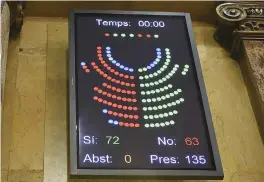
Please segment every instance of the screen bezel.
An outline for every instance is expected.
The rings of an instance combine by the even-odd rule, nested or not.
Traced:
[[[69,51],[68,76],[69,96],[68,94],[69,104],[68,108],[69,110],[68,133],[69,131],[68,146],[69,157],[68,170],[70,178],[122,178],[136,179],[190,179],[201,180],[205,179],[207,180],[214,179],[218,180],[224,177],[222,166],[213,124],[204,82],[197,49],[193,33],[190,15],[189,13],[160,12],[131,11],[96,10],[84,11],[71,11],[69,19]],[[203,105],[206,122],[209,135],[209,140],[211,145],[213,157],[215,165],[215,170],[168,170],[164,169],[160,170],[153,170],[141,169],[137,170],[133,169],[78,169],[77,163],[78,155],[77,145],[76,124],[76,80],[75,39],[75,16],[78,14],[100,14],[131,15],[141,15],[164,16],[183,17],[186,24],[194,63]]]

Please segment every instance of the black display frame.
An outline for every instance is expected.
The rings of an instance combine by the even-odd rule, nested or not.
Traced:
[[[68,114],[69,112],[68,121],[68,150],[69,154],[68,167],[68,173],[70,178],[111,178],[134,179],[166,179],[189,180],[220,180],[224,178],[223,170],[219,152],[212,119],[204,82],[197,49],[193,33],[191,18],[189,13],[167,12],[157,12],[135,11],[104,10],[103,10],[79,10],[70,12],[69,23],[69,45],[68,80]],[[164,170],[166,169],[158,170],[149,170],[141,169],[137,170],[133,169],[78,169],[77,163],[78,157],[76,127],[76,74],[75,45],[75,18],[76,14],[107,14],[130,15],[140,15],[163,16],[167,16],[184,17],[186,24],[193,58],[199,86],[201,94],[204,111],[209,134],[209,140],[211,144],[212,152],[215,165],[215,170]]]

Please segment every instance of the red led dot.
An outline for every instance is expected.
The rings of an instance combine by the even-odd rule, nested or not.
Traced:
[[[122,105],[120,105],[116,106],[120,109],[122,108]]]
[[[102,54],[98,54],[97,53],[98,57],[102,57]]]
[[[103,74],[103,77],[107,78],[105,77],[109,76],[107,74]]]
[[[112,72],[112,73],[116,71],[113,69],[111,69],[110,72]]]
[[[129,105],[128,110],[132,110],[132,107],[130,106]]]
[[[124,102],[128,100],[126,98],[122,98],[122,102],[123,100]]]
[[[102,92],[101,88],[99,91],[98,89],[98,93],[102,93]]]
[[[103,101],[100,97],[98,100],[98,102],[102,102]]]
[[[83,69],[87,69],[87,66],[82,66]]]
[[[108,67],[105,69],[110,70],[111,70],[111,67]]]
[[[101,49],[101,46],[97,46],[97,49]]]
[[[125,75],[121,73],[119,76],[122,77]]]
[[[130,77],[127,75],[125,75],[124,78],[128,79]]]
[[[134,91],[132,91],[132,94],[135,95],[137,93]]]
[[[107,80],[111,80],[112,79],[109,75],[107,78]],[[111,88],[111,87],[110,86],[110,88]]]
[[[124,123],[120,121],[119,124],[121,126],[123,126]]]
[[[123,106],[123,109],[126,110],[127,110],[127,106]]]
[[[118,80],[114,81],[118,84],[120,83],[120,80]]]
[[[131,98],[127,98],[127,101],[130,102],[131,102],[132,99]]]
[[[139,127],[140,126],[137,122],[135,125],[135,127]]]
[[[123,117],[123,115],[124,114],[120,113],[119,112],[118,117]]]
[[[130,76],[130,79],[134,79],[134,76]]]
[[[116,87],[112,87],[112,90],[115,91],[116,89]]]
[[[111,97],[112,95],[113,94],[109,93],[108,92],[107,97]]]
[[[116,81],[113,77],[111,81],[114,82]]]
[[[138,37],[141,38],[142,36],[142,34],[138,34]]]
[[[108,111],[108,114],[112,115],[113,113],[113,111]]]
[[[105,67],[107,67],[109,65],[105,63],[105,64],[102,65]]]
[[[124,114],[124,118],[128,118],[128,114]]]
[[[138,115],[134,115],[134,119],[138,119],[140,117]]]
[[[101,57],[97,58],[101,61],[103,61],[103,58]]]
[[[99,90],[98,87],[94,87],[94,90],[97,91]]]
[[[127,123],[125,123],[124,126],[127,127],[130,125]]]
[[[131,94],[131,91],[129,90],[128,89],[127,94]]]
[[[137,100],[136,99],[132,99],[132,102],[136,102]]]
[[[107,92],[103,91],[105,92],[102,92],[102,95],[107,95]]]
[[[136,111],[139,109],[137,107],[133,107],[133,110]]]
[[[94,66],[96,64],[93,62],[91,62],[91,65]]]
[[[129,115],[129,118],[132,119],[133,119],[133,115]]]
[[[116,95],[112,95],[112,98],[115,99],[118,97]]]
[[[120,91],[124,94],[127,92],[124,90]]]
[[[116,72],[113,73],[116,75],[118,75],[120,73],[116,71]]]
[[[105,33],[105,36],[109,37],[107,36],[111,35],[109,33]]]
[[[134,124],[132,123],[128,124],[131,126],[129,127],[134,127]]]
[[[103,64],[107,63],[103,60],[100,62]]]
[[[112,87],[109,85],[107,85],[107,88],[110,89]]]
[[[149,38],[152,36],[149,34],[147,34],[146,37]]]
[[[116,107],[117,107],[117,104],[115,103],[111,106]]]
[[[113,115],[116,116],[119,114],[117,112],[113,112]]]
[[[110,102],[106,103],[110,106],[112,105],[112,102]]]
[[[121,97],[119,96],[118,95],[117,100],[121,100]]]
[[[99,71],[101,70],[97,68],[99,67],[98,66],[94,66],[93,65],[94,69],[98,69]]]
[[[125,81],[124,83],[122,80],[121,85],[125,85]]]
[[[117,92],[121,92],[121,89],[119,88],[116,89]]]
[[[103,104],[107,104],[107,101],[105,100],[103,100]]]
[[[106,87],[108,85],[105,83],[103,83],[103,86]]]
[[[98,50],[97,53],[100,54],[103,52],[100,50]]]
[[[93,97],[94,100],[98,100],[98,97],[96,96]]]
[[[130,84],[128,83],[126,83],[126,86],[130,86]]]
[[[85,72],[89,73],[91,71],[89,69],[85,69]]]
[[[104,75],[104,72],[102,71],[99,72],[100,75]]]
[[[131,84],[131,87],[135,87],[135,84]]]

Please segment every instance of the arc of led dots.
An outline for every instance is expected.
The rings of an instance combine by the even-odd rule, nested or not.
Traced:
[[[172,102],[160,105],[152,106],[144,107],[142,108],[144,112],[145,111],[155,111],[164,109],[169,108],[173,106],[177,106],[175,105],[180,104],[184,102],[184,99],[182,98],[178,99],[176,101],[172,101]]]
[[[105,109],[103,109],[103,113],[114,116],[127,119],[133,119],[138,120],[139,118],[139,116],[138,115],[130,114],[124,114],[120,112],[115,112],[111,110]]]
[[[119,91],[124,94],[132,95],[136,95],[136,91],[132,90],[127,90],[121,89],[117,87],[112,86],[106,83],[101,84],[104,85],[102,86],[108,89],[112,89],[110,90],[117,92]]]
[[[111,48],[112,47],[107,46],[106,49],[106,54],[109,61],[113,64],[118,67],[122,70],[132,72],[134,72],[134,69],[123,65],[117,61],[112,57]]]
[[[181,71],[182,75],[186,75],[189,69],[189,65],[185,64],[187,65],[184,65],[184,68],[182,72]]]
[[[166,59],[166,60],[160,69],[156,71],[153,73],[147,75],[139,76],[140,81],[141,80],[153,78],[159,75],[167,69],[171,61],[170,59]]]
[[[163,87],[151,90],[141,91],[141,95],[150,95],[154,94],[161,93],[172,88],[173,86],[171,84],[167,84],[169,85]]]
[[[179,66],[178,64],[175,64],[173,68],[167,75],[160,79],[156,81],[151,82],[143,83],[140,84],[140,87],[146,87],[153,86],[161,84],[171,78],[176,72]]]
[[[167,121],[158,123],[146,123],[144,126],[144,127],[149,128],[159,127],[163,127],[173,125],[175,124],[175,121],[173,120],[169,120],[171,121]]]
[[[151,115],[143,115],[145,116],[142,118],[146,119],[150,119],[148,120],[155,119],[164,118],[178,114],[178,111],[174,110],[172,111],[171,111],[163,113]]]
[[[88,67],[85,62],[81,62],[81,64],[82,68],[86,71],[85,72],[89,73],[90,72],[90,68],[89,70]]]
[[[134,98],[129,98],[118,96],[114,94],[112,94],[108,92],[102,90],[97,87],[94,87],[94,91],[98,92],[98,93],[106,96],[110,98],[126,102],[136,102],[138,101]],[[116,91],[118,92],[122,91],[120,90]]]
[[[170,98],[175,96],[179,94],[181,91],[181,89],[177,89],[179,90],[175,90],[175,91],[159,97],[153,98],[146,98],[142,99],[143,104],[144,103],[149,102],[147,103],[155,102],[164,101],[162,100],[170,99]]]
[[[134,128],[132,127],[136,128],[140,127],[140,124],[138,123],[131,123],[120,121],[115,120],[111,119],[110,120],[109,118],[108,123],[111,124],[118,126],[129,127]]]
[[[119,104],[108,101],[97,96],[95,96],[92,98],[100,103],[104,104],[105,105],[111,106],[111,107],[125,110],[136,111],[138,110],[138,107],[135,107],[124,105]]]
[[[131,75],[131,76],[121,73],[117,71],[106,63],[107,62],[103,60],[102,55],[99,55],[98,53],[98,58],[100,62],[107,70],[116,75],[122,78],[129,79],[133,80],[135,77]]]
[[[149,70],[153,68],[159,63],[161,58],[162,58],[161,54],[161,50],[160,48],[156,48],[157,57],[156,57],[154,61],[149,64],[148,66],[139,68],[138,71],[139,72],[144,72]],[[166,53],[166,57],[167,59],[171,58],[169,50],[166,48],[167,49]]]
[[[95,70],[96,71],[101,75],[107,79],[108,80],[114,83],[129,87],[135,87],[135,85],[136,84],[132,83],[121,81],[117,79],[112,78],[112,77],[105,73],[97,66],[95,62],[91,62],[91,64]]]

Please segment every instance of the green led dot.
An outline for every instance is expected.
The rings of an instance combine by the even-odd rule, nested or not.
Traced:
[[[162,91],[166,90],[164,88],[160,88],[160,91],[164,92]]]
[[[146,94],[149,95],[150,93],[150,91],[146,91]]]
[[[164,123],[160,123],[160,126],[164,127],[166,125]]]
[[[151,74],[149,74],[149,77],[152,78],[154,76]]]
[[[159,123],[155,123],[155,127],[159,127],[161,125]]]
[[[146,69],[144,66],[143,71],[147,71],[147,67]]]
[[[186,71],[185,73],[183,70],[182,75],[186,75]]]
[[[159,115],[155,114],[157,115],[154,115],[154,118],[157,118],[155,119],[159,118]]]
[[[169,116],[168,113],[164,113],[164,117],[168,117]]]
[[[140,92],[142,93],[140,94],[145,95],[145,92],[143,91]]]
[[[153,94],[156,92],[153,90],[150,91],[152,95]]]
[[[156,72],[159,74],[163,73],[159,70]]]
[[[154,76],[158,76],[158,74],[157,73],[153,73]]]
[[[143,110],[146,111],[147,111],[147,107],[143,107]]]
[[[163,114],[159,114],[159,118],[163,118],[165,116]]]
[[[184,99],[182,98],[178,99],[182,102],[184,102]]]
[[[174,93],[170,93],[169,96],[173,97],[174,95]]]
[[[150,78],[146,75],[143,77],[146,79]]]
[[[164,96],[162,96],[161,99],[164,100],[167,98]]]
[[[180,101],[178,100],[175,101],[177,102],[175,103],[180,104]]]
[[[168,103],[167,106],[170,107],[173,105],[170,103]]]
[[[178,113],[175,109],[173,112],[173,114],[177,114]]]
[[[147,102],[151,102],[151,99],[147,99]]]
[[[156,98],[158,99],[156,100],[161,101],[161,98],[159,97]]]
[[[116,33],[114,33],[113,36],[116,37],[119,35]]]
[[[156,102],[156,98],[152,98],[152,101],[155,102]]]
[[[170,88],[172,88],[172,85],[170,84],[167,86]]]
[[[155,59],[156,62],[160,62],[160,59],[158,58]]]
[[[134,37],[134,34],[131,34],[128,36],[133,37]]]
[[[173,73],[172,73],[167,74],[171,77],[172,75],[173,77]]]
[[[150,125],[150,127],[154,127],[155,126],[152,122]]]
[[[148,119],[148,116],[146,115],[145,114],[144,119]]]
[[[140,87],[144,87],[144,84],[140,84]]]
[[[155,105],[153,108],[153,110],[157,110],[158,109]]]
[[[160,105],[157,107],[160,109],[162,109],[162,106]]]
[[[165,124],[166,125],[170,125],[170,122],[166,121]]]
[[[157,93],[160,93],[160,90],[156,90]]]
[[[168,66],[167,65],[163,65],[163,69],[167,69]]]
[[[178,68],[179,66],[180,65],[176,64],[175,67]]]
[[[186,65],[183,67],[188,68],[189,68],[189,65]]]
[[[174,125],[172,124],[174,124],[176,123],[172,120],[171,119],[170,124]]]
[[[123,37],[127,36],[123,33],[120,35]]]
[[[137,70],[140,72],[144,71],[140,68]]]
[[[168,48],[166,48],[165,51],[170,51],[170,49]]]
[[[174,91],[174,94],[177,95],[179,93],[176,91]]]
[[[158,80],[159,83],[163,83],[163,81],[162,80]]]
[[[160,36],[156,34],[155,33],[154,38],[158,38]]]
[[[166,78],[162,78],[162,81],[164,81],[160,83],[162,83],[167,80]]]
[[[139,76],[140,81],[141,80],[145,78],[143,76]]]
[[[165,71],[165,67],[164,69],[163,67],[158,70],[162,72]]]
[[[166,54],[169,55],[170,55],[170,52],[167,51]]]
[[[174,106],[176,105],[176,102],[174,102],[170,103]]]
[[[150,114],[149,119],[153,119],[154,118],[152,114],[151,116]]]
[[[159,85],[159,82],[157,81],[154,82],[155,85]]]
[[[187,72],[189,70],[186,68],[184,68],[183,71]]]
[[[171,58],[171,56],[169,55],[167,55],[166,58]]]
[[[167,113],[171,116],[173,115],[173,112],[171,112]]]
[[[165,76],[166,79],[170,79],[170,76],[168,75]]]
[[[164,103],[163,108],[167,108],[167,104],[166,106]]]
[[[182,92],[182,90],[181,89],[177,89],[178,92]]]
[[[149,124],[145,124],[145,127],[148,128],[149,126]]]
[[[149,83],[146,83],[145,86],[148,87],[150,86]]]
[[[151,81],[150,86],[154,86],[154,83],[152,82]]]
[[[146,101],[146,99],[142,99],[142,102],[145,103]]]
[[[170,98],[171,97],[168,93],[166,96],[166,98]]]
[[[164,65],[168,66],[169,64],[169,62],[165,62]],[[167,68],[167,67],[166,66],[166,68]]]
[[[148,107],[148,111],[149,109],[151,112],[152,108],[153,107]]]
[[[168,62],[172,61],[170,59],[166,59],[166,62],[170,63]]]

